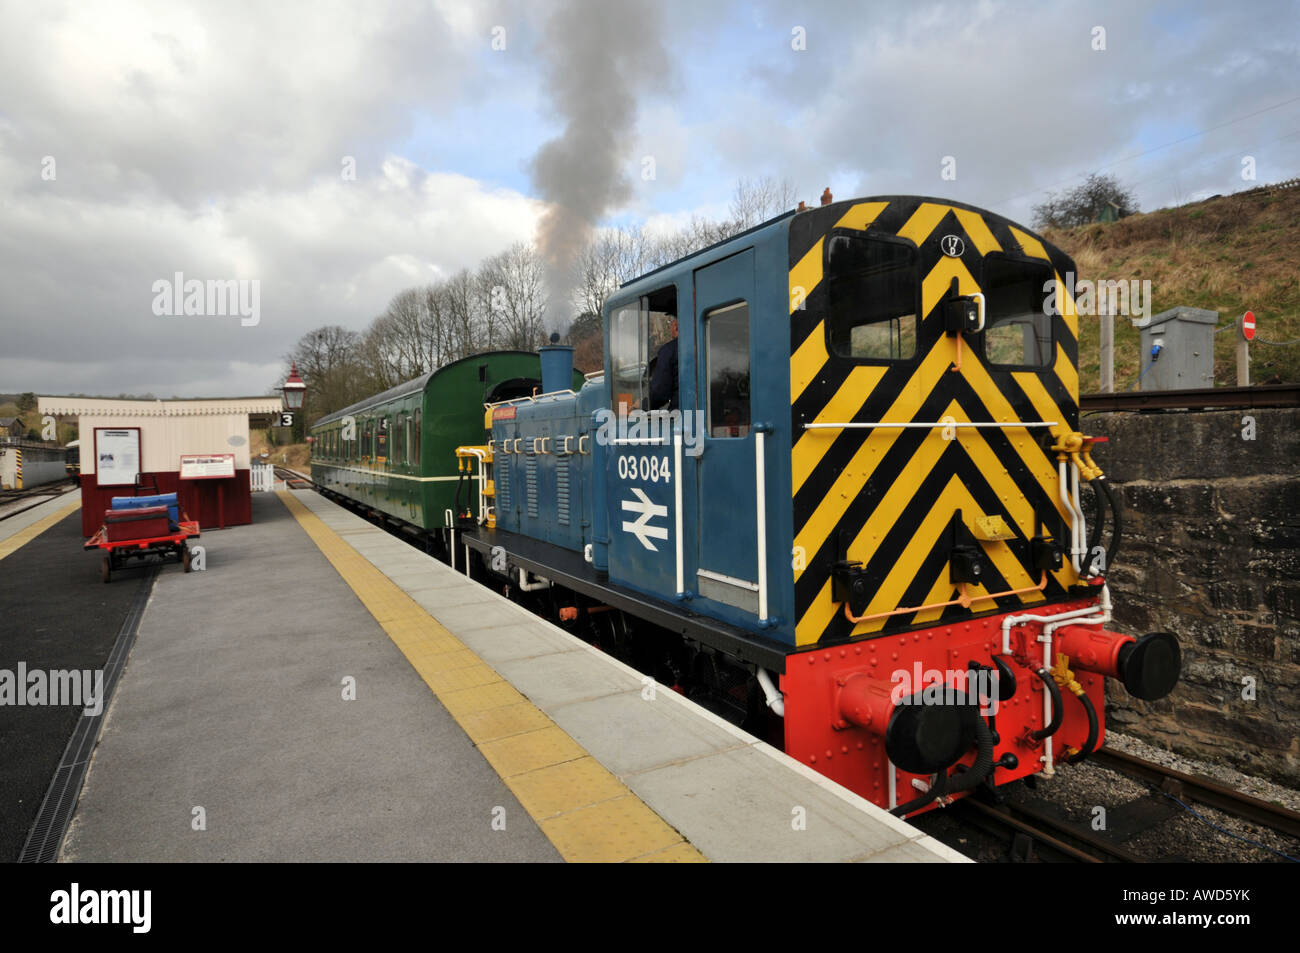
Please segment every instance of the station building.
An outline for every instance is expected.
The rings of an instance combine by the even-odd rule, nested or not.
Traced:
[[[204,529],[252,523],[249,427],[271,425],[283,410],[281,395],[234,398],[160,400],[128,400],[76,397],[40,396],[39,411],[43,416],[76,416],[79,432],[83,535],[88,536],[98,530],[113,497],[177,492],[182,509]]]

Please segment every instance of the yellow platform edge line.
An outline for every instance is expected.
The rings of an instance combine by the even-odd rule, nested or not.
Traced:
[[[287,489],[276,493],[297,522],[388,635],[567,863],[637,861],[708,862],[704,856],[618,779],[411,598],[356,551]],[[547,743],[529,746],[530,735]]]
[[[30,525],[6,539],[0,542],[0,559],[4,559],[81,507],[81,502],[79,498],[76,502],[68,505]]]

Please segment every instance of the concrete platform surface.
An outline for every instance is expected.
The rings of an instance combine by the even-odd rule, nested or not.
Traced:
[[[496,675],[537,709],[581,751],[595,760],[711,861],[830,861],[965,862],[967,858],[672,691],[426,555],[312,491],[298,491],[292,497],[433,617],[481,660],[489,676]]]
[[[171,565],[158,577],[60,855],[63,861],[558,861],[560,855],[394,645],[274,495],[254,494],[254,524],[202,535],[207,570],[188,574]],[[356,699],[344,697],[351,683]]]

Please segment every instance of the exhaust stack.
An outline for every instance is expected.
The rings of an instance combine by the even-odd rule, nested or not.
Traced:
[[[552,343],[539,349],[542,379],[542,393],[572,390],[573,360],[573,346],[557,344],[559,338],[558,333],[551,336]]]

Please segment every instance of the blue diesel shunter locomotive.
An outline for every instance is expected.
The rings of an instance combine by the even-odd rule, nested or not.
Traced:
[[[738,720],[802,762],[900,815],[930,809],[983,784],[1003,784],[1085,756],[1103,742],[1106,677],[1145,700],[1171,692],[1181,670],[1177,639],[1165,632],[1136,638],[1109,630],[1112,606],[1105,575],[1118,553],[1118,508],[1086,435],[1078,431],[1078,318],[1065,279],[1074,262],[1042,238],[996,214],[954,202],[909,195],[836,202],[787,214],[634,280],[610,296],[603,309],[604,367],[575,389],[570,348],[543,347],[538,391],[503,401],[483,397],[485,439],[461,447],[454,546],[477,554],[470,571],[580,635]],[[1085,518],[1085,493],[1097,518]]]

